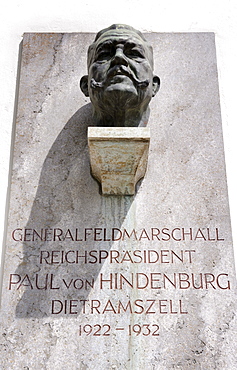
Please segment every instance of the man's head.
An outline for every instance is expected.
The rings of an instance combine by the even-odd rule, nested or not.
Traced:
[[[95,116],[99,125],[106,126],[138,126],[147,110],[149,102],[159,89],[160,81],[158,77],[153,75],[153,55],[151,47],[140,32],[129,26],[116,24],[99,32],[96,36],[95,40],[88,50],[88,76],[83,76],[81,80],[81,89],[86,96],[90,96],[94,109]]]

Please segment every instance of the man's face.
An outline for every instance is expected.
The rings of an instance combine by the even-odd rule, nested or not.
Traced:
[[[88,87],[91,100],[98,101],[98,91],[101,99],[104,94],[104,97],[109,98],[114,93],[123,93],[127,98],[131,98],[136,104],[146,99],[149,102],[154,93],[153,88],[153,75],[151,63],[152,56],[145,42],[137,34],[117,30],[116,32],[103,34],[97,41],[93,55],[92,62],[89,67],[88,76]]]

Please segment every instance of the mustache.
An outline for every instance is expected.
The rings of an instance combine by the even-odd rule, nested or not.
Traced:
[[[98,82],[93,77],[90,82],[90,86],[92,89],[96,89],[103,88],[106,84],[109,79],[117,75],[124,75],[130,78],[133,82],[135,86],[141,89],[143,89],[147,88],[149,84],[149,80],[147,79],[142,81],[137,78],[134,73],[130,68],[123,65],[117,65],[111,68],[110,68],[104,80]]]

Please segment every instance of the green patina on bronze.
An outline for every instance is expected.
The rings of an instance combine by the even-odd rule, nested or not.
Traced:
[[[97,126],[112,127],[125,127],[142,126],[146,124],[148,120],[149,102],[159,89],[160,84],[160,80],[158,76],[153,75],[153,55],[152,48],[147,42],[141,32],[127,25],[115,24],[98,32],[93,43],[88,49],[88,75],[82,77],[80,83],[81,88],[84,94],[90,97],[93,107],[94,118]]]

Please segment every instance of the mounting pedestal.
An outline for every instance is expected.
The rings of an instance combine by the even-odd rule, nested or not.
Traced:
[[[135,193],[135,186],[138,180],[144,177],[146,171],[150,138],[150,132],[149,128],[131,127],[88,127],[88,139],[89,151],[92,175],[101,183],[103,194],[132,195]]]

